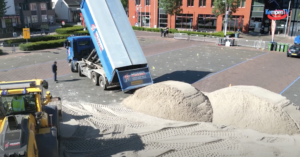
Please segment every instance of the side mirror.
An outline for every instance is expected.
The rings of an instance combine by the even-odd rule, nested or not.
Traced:
[[[44,79],[42,84],[43,88],[48,89],[48,82],[45,80]]]

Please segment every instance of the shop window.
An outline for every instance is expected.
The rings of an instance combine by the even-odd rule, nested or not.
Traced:
[[[176,16],[175,28],[188,29],[192,29],[193,14],[181,14]]]
[[[243,23],[244,17],[242,16],[232,16],[231,20],[228,16],[227,31],[237,31],[239,28],[240,32],[243,28]],[[223,15],[223,19],[225,18]],[[221,26],[224,27],[224,26],[225,25]]]
[[[144,13],[146,12],[142,12],[138,14],[138,25],[141,26],[150,27],[150,13],[148,12]]]
[[[145,5],[150,5],[151,3],[151,1],[149,0],[145,0]]]
[[[198,17],[198,30],[202,30],[215,31],[217,23],[217,19],[215,15],[201,14],[199,14]]]
[[[199,0],[199,7],[205,7],[206,5],[206,0]]]
[[[32,15],[31,18],[32,23],[37,23],[38,22],[38,18],[37,15]]]
[[[31,3],[30,6],[30,10],[34,11],[38,10],[37,9],[36,3]]]
[[[194,6],[194,0],[187,0],[187,6]]]
[[[141,1],[142,0],[135,0],[135,4],[138,5],[140,5]]]
[[[251,11],[254,12],[264,12],[264,6],[252,6]]]

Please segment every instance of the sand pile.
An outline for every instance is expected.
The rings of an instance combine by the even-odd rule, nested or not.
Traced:
[[[193,121],[208,122],[212,122],[212,108],[210,103],[207,97],[198,90],[189,84],[181,82],[175,81],[164,81],[166,82],[157,83],[153,85],[145,87],[136,91],[134,94],[124,99],[123,103],[125,106],[137,111],[150,115],[162,118],[171,120],[184,121]]]
[[[207,95],[208,96],[213,108],[213,123],[221,125],[232,126],[240,128],[251,129],[266,133],[275,134],[292,134],[299,133],[300,119],[300,113],[299,108],[295,106],[288,100],[284,97],[280,95],[264,89],[259,87],[251,86],[234,86],[215,91]]]

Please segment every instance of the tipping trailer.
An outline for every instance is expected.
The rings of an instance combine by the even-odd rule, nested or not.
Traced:
[[[93,42],[94,48],[87,57],[82,57],[80,61],[73,63],[74,70],[78,72],[80,76],[86,76],[92,79],[95,85],[99,85],[103,88],[106,89],[112,86],[120,86],[123,92],[152,84],[154,84],[149,71],[148,64],[140,45],[130,24],[128,18],[120,1],[121,0],[83,0],[80,9],[86,26],[90,34],[91,40]]]

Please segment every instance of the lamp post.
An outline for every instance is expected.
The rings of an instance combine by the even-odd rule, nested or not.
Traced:
[[[227,17],[228,19],[227,5],[226,0],[223,0],[223,1],[225,4],[225,17],[224,30],[224,35],[226,38],[227,26]]]

